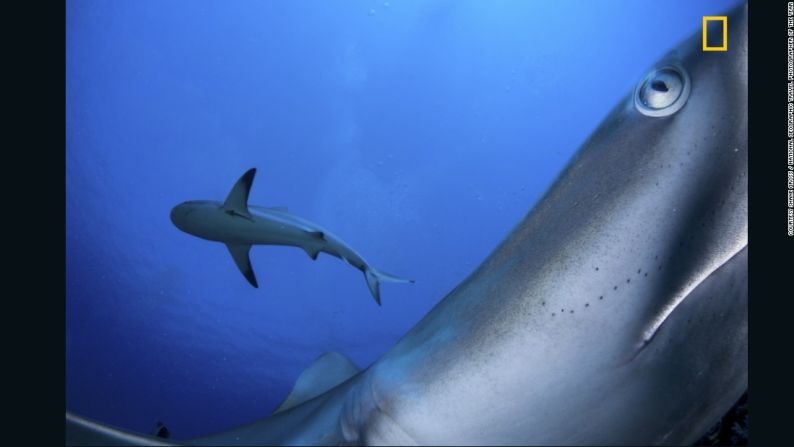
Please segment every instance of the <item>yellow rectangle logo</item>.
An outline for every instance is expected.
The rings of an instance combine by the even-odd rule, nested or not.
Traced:
[[[703,16],[702,31],[702,51],[727,51],[728,40],[727,27],[727,16]],[[722,22],[722,46],[709,46],[707,37],[708,33],[708,22],[712,21],[718,21]]]

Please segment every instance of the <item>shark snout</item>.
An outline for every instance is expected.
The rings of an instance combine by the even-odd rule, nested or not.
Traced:
[[[186,216],[192,209],[183,203],[172,208],[170,214],[170,218],[173,224],[178,228],[184,231],[184,225],[186,218]]]

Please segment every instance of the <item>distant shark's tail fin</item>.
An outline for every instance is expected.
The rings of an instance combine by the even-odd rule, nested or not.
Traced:
[[[379,286],[380,282],[410,283],[414,283],[414,280],[401,278],[390,274],[379,271],[371,267],[365,267],[364,272],[368,286],[372,294],[374,299],[378,305],[381,305]]]

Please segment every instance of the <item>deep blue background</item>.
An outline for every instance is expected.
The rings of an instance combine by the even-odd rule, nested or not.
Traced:
[[[208,434],[268,415],[287,394],[298,374],[318,355],[335,349],[363,367],[374,361],[483,260],[531,208],[584,139],[653,62],[683,38],[700,29],[702,16],[720,14],[736,0],[618,1],[231,1],[67,1],[67,198],[66,394],[68,410],[122,427],[147,432],[159,418],[178,439]],[[360,272],[324,254],[314,263],[299,248],[255,247],[250,256],[261,287],[254,290],[238,272],[225,247],[178,232],[168,218],[172,206],[187,199],[223,199],[236,179],[249,167],[259,168],[250,199],[252,204],[289,207],[292,212],[315,221],[344,239],[378,269],[416,279],[415,285],[382,285],[383,308],[374,304]]]

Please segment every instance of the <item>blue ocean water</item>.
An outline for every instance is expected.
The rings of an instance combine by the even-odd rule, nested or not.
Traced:
[[[533,206],[579,146],[657,58],[701,26],[701,16],[723,13],[736,0],[612,1],[363,0],[359,1],[100,1],[67,1],[66,70],[66,212],[66,397],[68,410],[131,430],[147,432],[161,419],[177,439],[216,432],[269,415],[284,398],[301,371],[323,352],[339,351],[363,368],[378,358],[483,260]],[[361,272],[326,254],[313,261],[298,248],[254,247],[250,257],[261,288],[253,289],[238,271],[224,246],[181,233],[168,218],[172,206],[189,199],[223,200],[236,179],[251,166],[259,168],[249,202],[265,206],[282,206],[337,233],[378,269],[417,280],[415,284],[383,284],[381,308],[373,302]]]

